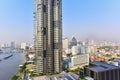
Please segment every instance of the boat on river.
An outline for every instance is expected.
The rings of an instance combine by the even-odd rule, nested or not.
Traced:
[[[3,58],[6,59],[7,59],[13,56],[13,54],[10,55],[6,57]]]

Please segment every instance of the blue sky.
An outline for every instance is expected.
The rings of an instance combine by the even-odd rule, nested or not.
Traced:
[[[79,39],[91,38],[92,39],[111,40],[120,41],[120,0],[63,0],[63,36],[65,37],[75,36]],[[26,42],[32,42],[33,38],[33,0],[0,0],[0,43],[11,42],[9,41]]]

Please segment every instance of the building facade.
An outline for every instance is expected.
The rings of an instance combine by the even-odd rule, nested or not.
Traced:
[[[72,55],[76,55],[81,52],[79,50],[78,48],[80,47],[76,46],[72,46]]]
[[[88,65],[89,63],[89,54],[80,54],[82,55],[78,55],[71,57],[71,67],[80,66]]]
[[[27,44],[28,43],[21,43],[20,47],[21,47],[22,50],[26,50]]]
[[[34,0],[34,47],[36,55],[35,58],[35,72],[38,73],[46,73],[61,72],[62,70],[62,0]]]

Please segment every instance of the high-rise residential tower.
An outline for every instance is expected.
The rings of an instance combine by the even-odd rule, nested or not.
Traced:
[[[46,73],[61,72],[62,70],[62,0],[34,0],[34,47],[36,55],[35,58],[35,72],[38,73]]]

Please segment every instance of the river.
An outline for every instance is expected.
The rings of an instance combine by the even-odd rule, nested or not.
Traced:
[[[0,80],[10,80],[11,77],[15,74],[18,69],[20,64],[22,64],[22,63],[24,60],[24,54],[17,53],[13,53],[13,56],[5,60],[3,58],[8,55],[11,55],[9,54],[0,54],[0,59],[2,59],[2,61],[0,61]]]

